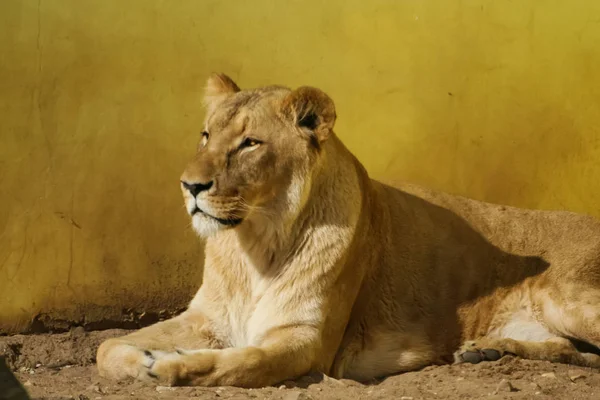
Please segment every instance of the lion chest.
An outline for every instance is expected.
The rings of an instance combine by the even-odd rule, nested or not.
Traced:
[[[227,318],[223,320],[228,336],[228,341],[232,347],[243,347],[257,345],[261,335],[264,331],[264,323],[261,325],[261,319],[268,324],[268,315],[272,312],[266,304],[263,304],[262,297],[248,296],[234,296],[224,305],[227,309]]]
[[[295,265],[286,265],[274,272],[267,273],[265,269],[251,262],[251,258],[234,251],[225,252],[226,246],[219,246],[218,257],[214,256],[206,265],[204,282],[198,294],[198,300],[194,302],[210,320],[210,325],[215,327],[215,333],[227,346],[234,347],[260,346],[266,337],[280,328],[308,324],[312,326],[318,325],[322,318],[323,294],[314,283],[317,277],[306,273],[299,273]]]
[[[226,291],[221,289],[217,296],[210,296],[211,300],[202,304],[204,311],[222,342],[232,347],[260,346],[266,337],[280,328],[296,325],[311,324],[317,324],[321,317],[321,306],[323,302],[305,291],[300,291],[292,285],[275,282],[256,281],[254,285],[246,287],[240,287],[236,290]],[[203,287],[206,292],[208,287]]]
[[[266,333],[286,319],[286,314],[280,312],[282,308],[286,308],[285,304],[285,293],[282,297],[278,292],[277,286],[257,279],[251,286],[248,280],[244,282],[234,282],[230,285],[211,285],[211,282],[205,282],[201,290],[202,294],[197,294],[200,298],[194,302],[208,318],[215,331],[222,341],[231,347],[242,347],[259,345]]]

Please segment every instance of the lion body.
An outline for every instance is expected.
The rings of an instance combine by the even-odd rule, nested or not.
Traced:
[[[103,375],[120,378],[131,376],[170,384],[266,386],[317,370],[335,377],[363,380],[454,361],[484,360],[490,352],[600,367],[600,356],[578,352],[565,338],[573,338],[600,346],[600,224],[597,219],[572,213],[526,210],[485,203],[409,185],[387,185],[370,179],[365,170],[331,130],[335,113],[321,92],[297,93],[277,87],[241,102],[237,87],[222,76],[209,90],[211,113],[237,106],[220,126],[223,141],[228,131],[247,131],[247,121],[258,121],[259,129],[276,132],[267,140],[276,140],[286,115],[270,118],[263,107],[285,108],[290,103],[298,136],[307,131],[311,137],[291,136],[286,141],[299,140],[291,152],[274,156],[257,141],[240,148],[240,160],[254,160],[244,166],[252,177],[273,164],[269,185],[236,183],[238,187],[261,187],[260,193],[246,192],[244,201],[255,204],[243,217],[239,207],[232,211],[233,197],[215,197],[238,178],[205,172],[221,164],[235,169],[236,159],[220,160],[217,144],[201,149],[182,177],[186,202],[197,233],[208,233],[203,284],[183,315],[102,344],[98,352],[98,366]],[[314,111],[316,118],[301,125],[299,120]],[[245,110],[265,101],[259,114]],[[209,194],[189,189],[194,182]]]

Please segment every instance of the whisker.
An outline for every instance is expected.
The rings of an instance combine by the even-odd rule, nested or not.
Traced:
[[[272,211],[260,206],[255,206],[248,203],[247,202],[244,198],[240,198],[240,203],[243,209],[252,212],[271,218],[275,216],[276,214]]]
[[[276,217],[276,212],[268,209],[262,206],[257,206],[249,204],[243,197],[239,196],[237,197],[233,197],[222,199],[218,199],[212,204],[212,211],[218,215],[225,215],[231,219],[241,219],[245,217],[250,213],[254,213],[265,217],[271,220]]]

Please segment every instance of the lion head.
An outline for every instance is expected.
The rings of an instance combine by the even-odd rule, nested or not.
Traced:
[[[279,86],[272,86],[249,90],[242,90],[225,74],[214,74],[209,78],[205,93],[206,117],[203,132],[195,155],[186,167],[181,177],[181,186],[187,210],[192,219],[192,226],[198,234],[205,237],[210,236],[221,230],[235,228],[261,218],[280,219],[293,218],[301,209],[307,198],[313,173],[322,153],[322,146],[331,134],[336,117],[333,101],[318,88],[302,87],[295,90]]]

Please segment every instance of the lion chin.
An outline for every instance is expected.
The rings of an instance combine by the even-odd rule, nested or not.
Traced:
[[[433,364],[494,362],[506,354],[600,369],[600,220],[569,212],[527,210],[490,204],[407,184],[388,185],[373,179],[333,132],[336,115],[333,99],[317,88],[301,87],[294,90],[277,85],[243,91],[225,74],[210,77],[205,94],[207,113],[198,147],[179,180],[193,228],[206,242],[203,282],[184,314],[101,344],[96,355],[100,374],[117,379],[136,378],[163,385],[189,385],[257,387],[268,386],[315,371],[361,381],[419,369]],[[571,342],[570,338],[592,345],[580,352]]]
[[[219,232],[226,229],[229,229],[230,227],[222,224],[213,218],[205,215],[197,214],[192,217],[192,227],[198,236],[202,238],[208,238],[214,236]]]

